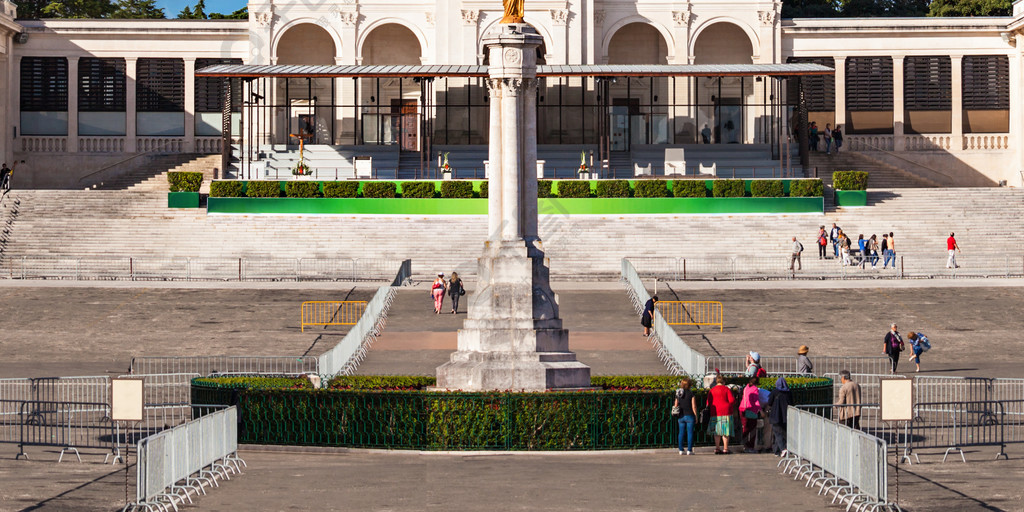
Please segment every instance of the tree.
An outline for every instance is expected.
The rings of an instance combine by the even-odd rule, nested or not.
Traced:
[[[178,19],[209,19],[205,11],[205,0],[198,0],[193,9],[187,6],[178,14]]]
[[[248,7],[244,7],[231,13],[226,15],[221,13],[212,13],[209,15],[209,19],[248,19]]]
[[[929,7],[928,16],[935,17],[957,17],[986,16],[1010,16],[1012,13],[1012,0],[933,0]]]
[[[785,18],[811,18],[832,17],[839,16],[838,6],[836,2],[832,0],[792,0],[783,2],[781,15]]]
[[[90,18],[92,19],[109,17],[116,9],[110,0],[63,0],[61,1],[51,1],[43,8],[40,17],[49,18]]]
[[[163,9],[156,7],[155,0],[119,0],[117,4],[117,8],[111,16],[112,18],[125,19],[166,19]]]

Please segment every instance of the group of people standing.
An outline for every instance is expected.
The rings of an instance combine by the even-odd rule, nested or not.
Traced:
[[[809,146],[812,151],[819,151],[819,143],[823,140],[825,148],[826,154],[830,155],[833,150],[838,153],[843,141],[843,135],[839,124],[833,129],[831,124],[827,123],[824,130],[820,130],[815,122],[811,121],[808,128]]]
[[[857,263],[863,270],[870,261],[872,270],[876,268],[877,263],[881,258],[884,270],[891,264],[894,270],[896,266],[896,248],[894,232],[883,233],[880,242],[877,235],[873,234],[866,238],[864,234],[859,235],[855,245],[851,238],[834,222],[831,229],[827,231],[824,225],[820,226],[817,235],[817,243],[819,251],[819,259],[829,259],[827,247],[831,244],[833,257],[842,260],[842,265],[852,265],[851,250],[857,250],[858,259]]]
[[[466,291],[461,280],[457,272],[452,272],[450,278],[446,280],[443,272],[439,272],[432,284],[430,293],[434,303],[435,314],[439,314],[442,312],[444,296],[449,295],[451,299],[452,307],[450,313],[455,315],[458,309],[460,297],[465,295]]]

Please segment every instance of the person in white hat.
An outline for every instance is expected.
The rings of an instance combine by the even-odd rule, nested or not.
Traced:
[[[443,300],[447,287],[443,272],[438,272],[437,277],[433,282],[431,286],[431,295],[434,301],[434,306],[435,314],[440,314],[443,304]]]
[[[755,351],[750,351],[746,357],[746,361],[747,367],[745,372],[745,376],[750,377],[761,377],[766,376],[766,373],[761,366],[760,361],[760,354]]]

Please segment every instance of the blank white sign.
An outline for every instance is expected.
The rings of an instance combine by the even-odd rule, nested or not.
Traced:
[[[913,380],[908,378],[881,379],[881,419],[883,422],[890,421],[911,421],[913,417]]]
[[[111,421],[142,421],[144,405],[143,378],[116,378],[111,380]]]

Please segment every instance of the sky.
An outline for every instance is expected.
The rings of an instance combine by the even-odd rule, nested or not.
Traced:
[[[205,0],[206,13],[217,12],[228,14],[246,6],[248,0]],[[157,7],[162,8],[168,18],[175,18],[186,5],[191,7],[196,4],[196,0],[156,0]]]

